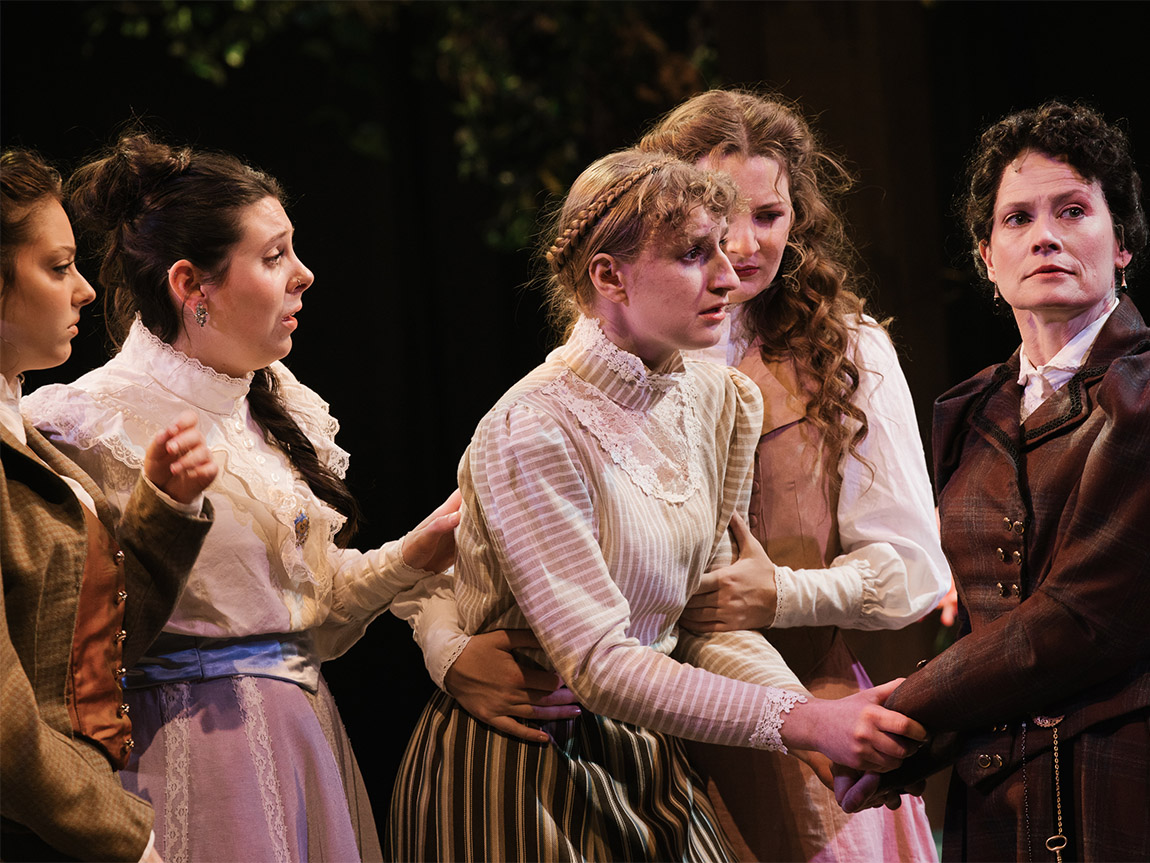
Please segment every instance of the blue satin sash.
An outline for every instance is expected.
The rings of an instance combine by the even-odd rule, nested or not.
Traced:
[[[314,693],[318,690],[320,663],[315,654],[310,633],[303,632],[225,639],[194,637],[163,632],[137,664],[124,675],[124,688],[135,689],[169,683],[207,680],[239,675],[266,677],[292,682]]]

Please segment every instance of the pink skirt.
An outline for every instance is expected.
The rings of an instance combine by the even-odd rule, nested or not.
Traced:
[[[900,861],[904,863],[937,863],[938,855],[922,798],[904,794],[900,809],[875,808],[848,815],[837,805],[833,794],[806,764],[791,755],[687,742],[687,750],[693,765],[702,776],[721,823],[740,861],[814,861],[818,863],[875,863],[879,861]],[[810,670],[804,667],[800,677],[811,693],[820,698],[840,698],[872,685],[866,673],[845,644],[840,633],[834,632],[825,655]],[[807,635],[817,644],[817,630],[785,630],[800,646]],[[784,650],[784,656],[798,668],[802,665]]]
[[[238,861],[353,861],[382,859],[368,796],[335,704],[321,677],[316,695],[293,683],[270,678],[239,675],[203,681],[173,683],[126,691],[136,745],[129,766],[120,774],[126,789],[151,802],[156,811],[156,848],[166,863],[234,863]]]

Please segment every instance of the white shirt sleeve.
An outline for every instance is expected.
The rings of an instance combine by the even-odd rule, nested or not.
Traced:
[[[327,553],[333,570],[330,611],[315,629],[319,652],[326,660],[341,655],[361,637],[369,623],[382,612],[387,611],[398,598],[424,580],[438,577],[434,573],[408,566],[402,558],[402,539],[391,541],[378,548],[365,552],[332,546]]]
[[[426,668],[435,684],[445,691],[445,675],[471,638],[464,633],[460,625],[453,586],[453,575],[449,572],[423,579],[396,597],[391,606],[391,612],[397,617],[408,622],[413,630],[413,636],[423,653]]]
[[[867,413],[869,432],[858,449],[862,459],[845,455],[844,476],[837,511],[840,540],[844,553],[833,560],[830,567],[816,573],[777,566],[778,609],[773,628],[829,624],[861,630],[898,629],[920,619],[935,608],[950,586],[950,571],[940,546],[932,492],[910,392],[889,337],[876,326],[861,326],[858,331],[855,361],[860,367],[860,385],[852,401]]]

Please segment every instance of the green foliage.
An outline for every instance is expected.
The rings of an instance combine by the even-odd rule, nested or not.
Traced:
[[[380,161],[389,159],[389,135],[397,133],[387,108],[393,89],[420,82],[445,94],[454,126],[457,177],[485,189],[493,205],[481,221],[488,241],[495,248],[519,249],[530,241],[542,193],[560,195],[585,164],[608,151],[633,142],[647,121],[713,80],[715,58],[702,3],[572,2],[302,2],[295,0],[204,2],[122,0],[88,6],[89,54],[98,51],[102,33],[117,32],[127,39],[159,41],[189,75],[226,88],[240,71],[286,45],[323,71],[332,91],[344,96],[312,107],[310,121],[342,136],[351,151]],[[401,68],[410,81],[395,80],[395,57],[403,58]]]

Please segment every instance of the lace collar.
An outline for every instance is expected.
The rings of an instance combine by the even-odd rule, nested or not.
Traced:
[[[660,370],[649,370],[639,357],[620,348],[606,337],[598,320],[580,315],[566,344],[556,351],[559,358],[581,378],[595,387],[621,406],[634,410],[647,411],[669,391],[676,387],[683,379],[685,366],[681,352],[676,352]]]
[[[604,335],[598,322],[581,316],[568,342],[556,354],[570,368],[543,389],[569,411],[598,443],[605,454],[629,476],[636,486],[649,496],[676,504],[686,501],[701,488],[701,426],[696,413],[697,391],[678,351],[660,371],[651,371],[635,356],[617,347]]]
[[[180,399],[207,412],[227,416],[237,411],[248,393],[254,375],[250,373],[241,378],[235,378],[218,372],[164,342],[149,330],[137,315],[115,362],[146,374]]]

